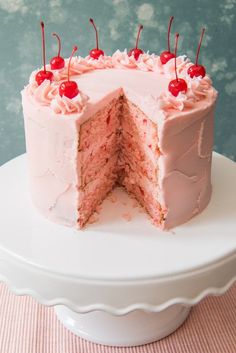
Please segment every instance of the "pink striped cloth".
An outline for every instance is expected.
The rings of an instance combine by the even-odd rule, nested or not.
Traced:
[[[209,297],[193,308],[189,317],[180,329],[168,337],[158,342],[140,347],[124,348],[106,347],[90,343],[75,336],[62,326],[55,316],[53,308],[46,307],[39,304],[32,298],[25,296],[21,297],[13,295],[4,284],[0,284],[0,353],[236,353],[236,284],[224,295],[220,297]]]

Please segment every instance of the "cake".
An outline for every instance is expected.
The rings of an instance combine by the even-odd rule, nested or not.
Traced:
[[[134,54],[119,50],[110,56],[101,53],[97,58],[75,56],[65,60],[63,67],[55,70],[49,64],[44,67],[45,72],[52,72],[54,76],[37,83],[38,69],[32,73],[28,85],[22,90],[22,97],[27,153],[30,177],[30,186],[33,203],[41,213],[52,221],[76,228],[83,228],[98,206],[117,185],[121,186],[138,201],[151,217],[155,225],[163,229],[169,229],[186,222],[206,208],[211,196],[211,163],[212,157],[214,110],[217,94],[208,75],[191,77],[190,68],[194,66],[186,56],[173,56],[164,65],[159,55],[140,52],[137,58]],[[61,92],[63,82],[69,82],[70,78],[77,84],[77,94],[71,98]],[[169,90],[170,84],[177,76],[186,83],[186,91],[179,92],[176,96]]]

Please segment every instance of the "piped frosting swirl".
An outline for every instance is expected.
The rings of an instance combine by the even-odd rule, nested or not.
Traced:
[[[171,112],[169,111],[174,110],[183,111],[186,107],[186,109],[193,108],[195,104],[203,99],[208,98],[215,98],[217,92],[213,89],[211,80],[208,75],[203,78],[199,77],[191,78],[187,74],[184,79],[187,81],[188,89],[186,94],[181,93],[175,98],[169,91],[165,91],[159,96],[157,101],[159,109],[164,111],[166,113]]]
[[[56,82],[52,82],[52,83],[48,80],[44,80],[41,85],[38,85],[36,81],[32,80],[32,81],[27,87],[29,95],[33,97],[39,103],[43,105],[50,105],[52,100],[54,99],[58,92],[58,85]]]
[[[89,97],[85,94],[81,92],[77,95],[77,96],[71,99],[67,98],[66,96],[62,96],[62,98],[58,93],[51,102],[50,105],[55,114],[64,114],[81,113],[83,112],[86,106],[89,99]]]
[[[133,56],[129,56],[126,50],[122,52],[118,50],[111,56],[100,56],[98,60],[94,60],[89,56],[85,58],[79,57],[73,57],[71,61],[70,72],[70,76],[77,76],[94,70],[115,68],[116,69],[135,69],[147,72],[150,71],[159,73],[164,75],[171,80],[175,77],[175,66],[174,59],[169,60],[165,65],[162,64],[158,55],[146,53],[141,54],[137,61]],[[179,77],[186,80],[188,87],[186,94],[180,93],[176,98],[167,90],[163,92],[157,97],[155,97],[159,109],[166,113],[174,110],[181,111],[185,109],[193,108],[195,103],[208,97],[213,99],[216,92],[212,86],[212,82],[208,76],[192,78],[187,74],[188,67],[192,65],[185,55],[177,57],[177,72]],[[67,79],[67,72],[69,59],[65,59],[65,68],[58,70],[53,70],[54,80],[51,84],[49,80],[45,80],[39,87],[35,80],[36,71],[32,72],[28,87],[29,94],[34,97],[37,102],[51,107],[54,113],[59,114],[63,114],[82,113],[90,99],[85,93],[81,93],[73,99],[62,97],[58,94],[59,86],[61,82]],[[50,69],[48,64],[45,69]]]

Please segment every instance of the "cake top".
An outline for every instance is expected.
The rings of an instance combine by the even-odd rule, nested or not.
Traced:
[[[140,36],[143,26],[139,26],[135,48],[128,52],[118,50],[111,56],[105,55],[98,45],[98,33],[94,21],[90,19],[96,34],[96,47],[90,51],[90,55],[84,58],[80,56],[74,57],[73,56],[78,47],[74,47],[70,59],[65,59],[60,56],[61,46],[60,38],[56,33],[52,34],[57,38],[59,47],[57,56],[51,59],[50,64],[46,64],[45,55],[44,25],[41,21],[43,52],[43,69],[34,71],[31,75],[29,83],[23,91],[32,102],[49,108],[52,114],[74,118],[78,118],[91,111],[99,101],[110,98],[110,93],[121,94],[122,89],[132,102],[141,101],[146,108],[146,112],[155,107],[155,114],[166,118],[178,115],[179,112],[186,113],[193,110],[205,109],[215,101],[217,94],[204,67],[198,63],[199,52],[205,30],[203,28],[198,46],[195,65],[185,56],[177,56],[177,50],[179,34],[175,35],[175,50],[173,54],[170,49],[170,30],[173,20],[171,16],[169,23],[168,34],[168,50],[158,55],[143,52],[138,46]]]

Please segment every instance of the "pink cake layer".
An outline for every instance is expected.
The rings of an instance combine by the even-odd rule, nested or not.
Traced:
[[[32,92],[33,83],[26,87],[22,93],[27,149],[29,164],[32,199],[37,208],[47,217],[57,222],[76,227],[80,219],[83,225],[91,210],[117,182],[117,176],[127,189],[136,196],[158,224],[165,230],[183,223],[204,209],[210,200],[211,192],[211,163],[213,140],[213,120],[216,92],[207,77],[199,83],[190,81],[188,90],[189,96],[181,96],[176,99],[163,95],[172,74],[159,71],[142,71],[130,68],[105,68],[73,76],[80,88],[89,98],[89,102],[83,103],[83,96],[79,103],[59,101],[50,107],[54,94],[54,88],[46,84]],[[127,108],[129,112],[129,119],[118,120],[118,98],[124,96],[123,117]],[[83,126],[91,124],[93,118],[98,119],[93,129],[83,130]],[[99,115],[110,104],[111,115],[107,113]],[[119,134],[119,126],[123,123],[123,139]],[[72,103],[76,106],[77,111],[68,114],[67,109],[74,109]],[[119,157],[123,148],[123,158]]]
[[[108,161],[104,167],[95,175],[95,179],[88,183],[84,189],[80,189],[80,196],[78,206],[78,224],[81,229],[89,219],[89,218],[111,190],[112,190],[116,183],[117,177],[117,156],[112,156]]]
[[[93,117],[82,125],[79,138],[80,144],[79,143],[78,165],[80,169],[81,181],[82,186],[93,180],[96,174],[108,161],[112,156],[117,154],[119,149],[119,143],[117,142],[118,136],[118,130],[120,125],[118,117],[120,109],[120,101],[114,98],[105,108],[100,111]]]
[[[166,212],[162,209],[158,200],[160,192],[159,188],[158,167],[158,162],[160,154],[158,143],[157,126],[144,115],[135,105],[130,102],[125,100],[123,115],[121,119],[122,134],[121,141],[120,163],[125,166],[121,183],[126,189],[130,193],[135,196],[140,203],[152,217],[155,224],[159,225],[161,228]]]
[[[146,115],[141,112],[136,106],[125,99],[121,122],[122,138],[121,137],[122,157],[132,169],[148,177],[154,184],[157,183],[157,160],[159,156],[157,125],[148,119]]]
[[[79,188],[80,195],[78,205],[79,214],[78,221],[79,226],[83,227],[89,218],[115,185],[118,178],[118,159],[120,148],[120,113],[121,105],[119,97],[118,99],[114,99],[103,109],[96,114],[89,120],[82,125],[80,130],[78,162],[79,173],[81,181],[81,185]]]

